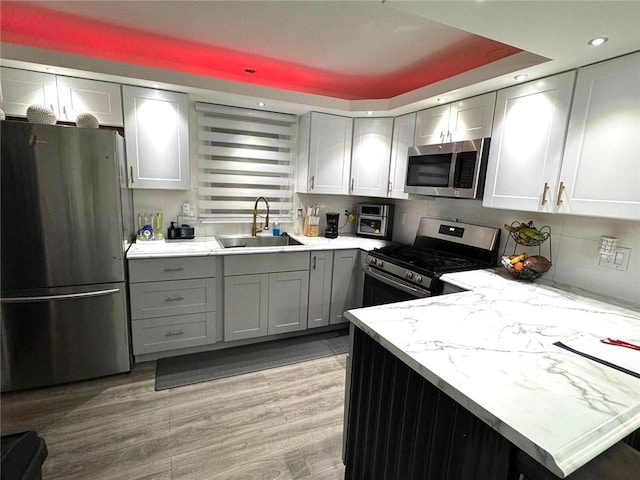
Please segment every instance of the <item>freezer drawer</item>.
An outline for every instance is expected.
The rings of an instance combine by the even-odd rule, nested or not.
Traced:
[[[4,293],[1,300],[2,357],[1,376],[1,391],[10,391],[69,382],[129,371],[131,359],[124,282],[80,287]]]

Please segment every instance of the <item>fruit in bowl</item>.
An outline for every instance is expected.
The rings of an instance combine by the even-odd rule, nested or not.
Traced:
[[[537,278],[543,275],[551,268],[552,264],[547,258],[539,255],[529,255],[525,253],[520,253],[522,254],[501,257],[501,263],[505,268],[514,278],[529,279]]]

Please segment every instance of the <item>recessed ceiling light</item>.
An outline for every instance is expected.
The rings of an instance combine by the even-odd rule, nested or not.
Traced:
[[[526,80],[528,77],[528,75],[524,74],[519,74],[514,77],[515,80],[520,82],[521,81]]]
[[[599,46],[607,42],[608,41],[608,37],[601,36],[603,37],[597,37],[592,39],[588,41],[588,45],[593,46]]]

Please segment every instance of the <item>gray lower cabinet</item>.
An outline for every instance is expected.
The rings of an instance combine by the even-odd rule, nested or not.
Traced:
[[[350,249],[348,250],[337,250],[334,252],[333,265],[333,275],[331,292],[330,318],[329,323],[334,324],[347,322],[343,315],[344,311],[362,306],[363,292],[363,274],[360,265],[360,249]]]
[[[130,294],[133,355],[139,355],[211,344],[216,342],[216,272],[218,259],[211,257],[191,257],[185,258],[142,259],[129,261],[130,283],[129,288]]]
[[[330,318],[331,298],[334,251],[311,251],[309,275],[309,290],[308,313],[308,328],[320,327],[329,325]]]
[[[232,255],[224,257],[224,341],[232,341],[303,330],[307,328],[308,291],[309,287],[309,252],[293,252],[291,253],[273,253],[249,255]]]

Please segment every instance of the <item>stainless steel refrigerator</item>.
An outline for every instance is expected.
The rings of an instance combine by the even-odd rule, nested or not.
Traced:
[[[126,184],[124,161],[124,141],[117,131],[8,121],[1,121],[1,215],[0,219],[1,275],[1,391],[10,391],[74,381],[130,371],[131,362],[126,285],[125,253],[133,237],[132,198]]]

